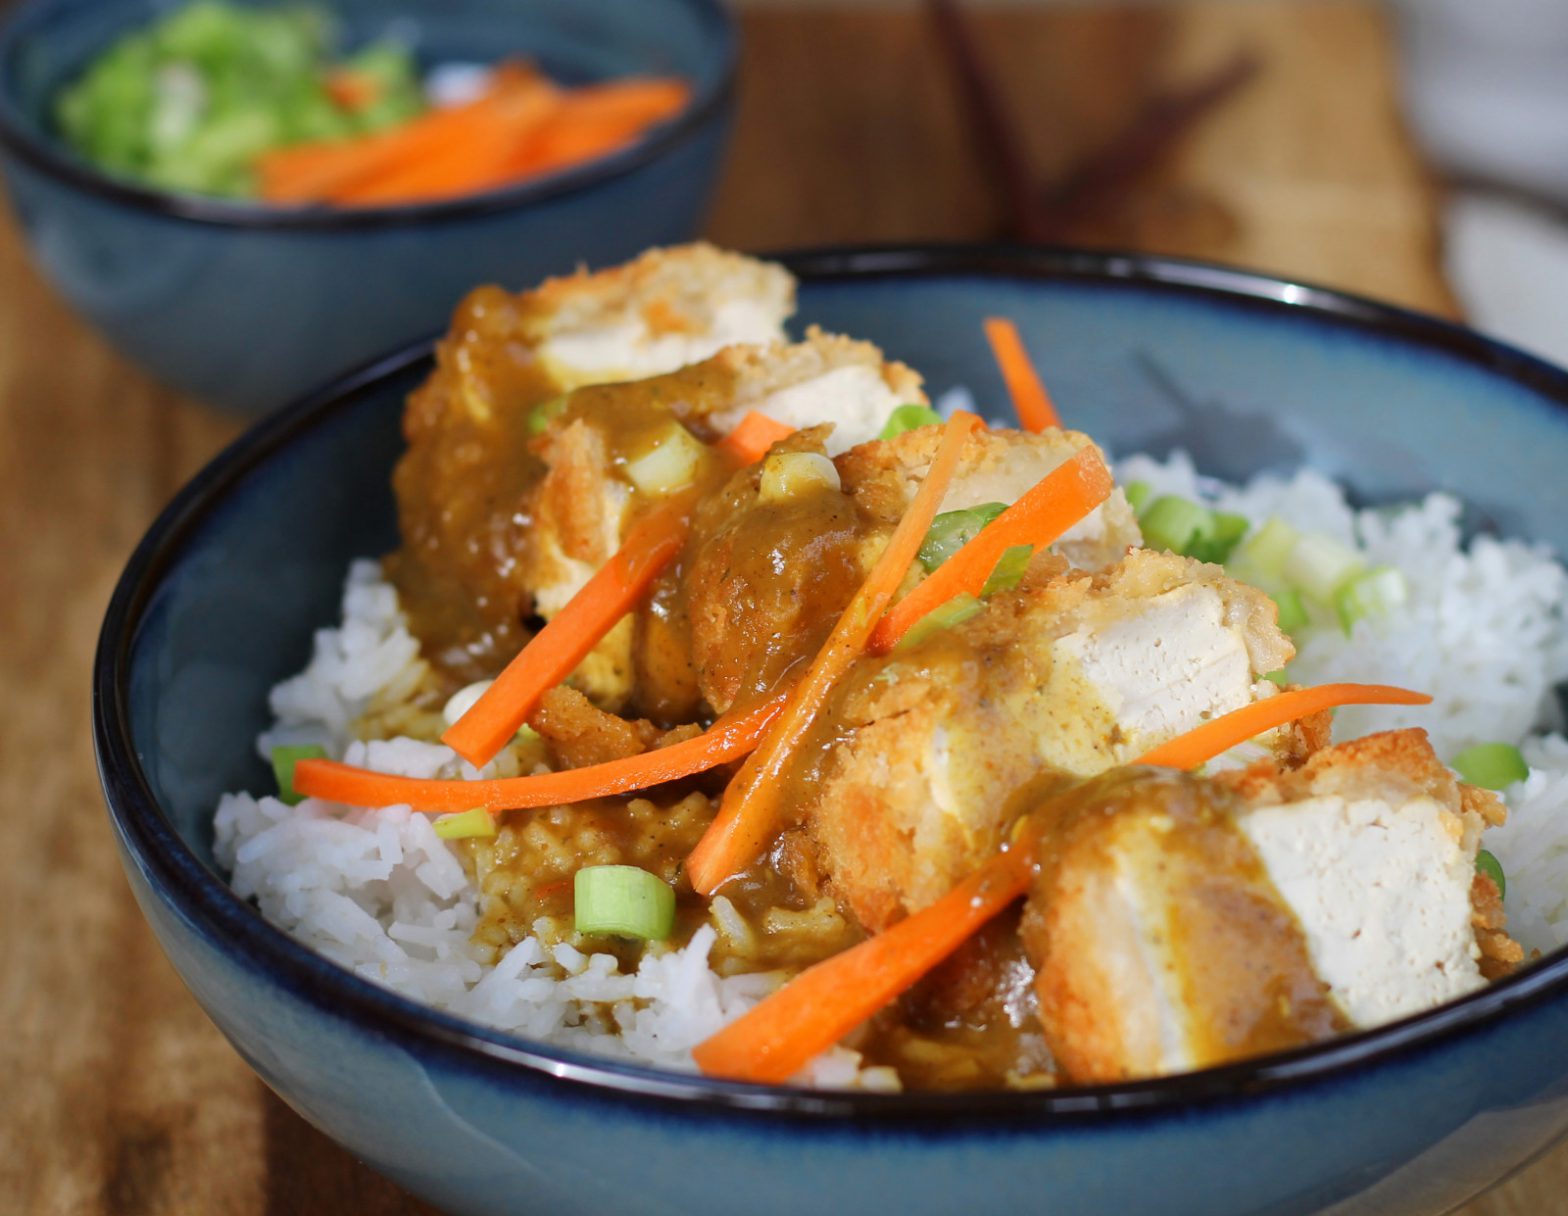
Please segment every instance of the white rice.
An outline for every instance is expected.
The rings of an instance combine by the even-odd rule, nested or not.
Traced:
[[[1527,949],[1551,950],[1568,940],[1568,739],[1541,731],[1558,723],[1553,687],[1568,677],[1568,572],[1542,547],[1482,537],[1461,545],[1458,501],[1441,493],[1399,510],[1353,511],[1336,485],[1309,470],[1288,479],[1264,476],[1238,488],[1200,478],[1185,455],[1160,462],[1133,456],[1117,467],[1120,482],[1147,481],[1157,492],[1196,497],[1259,522],[1271,515],[1355,546],[1371,565],[1396,565],[1410,582],[1409,602],[1387,618],[1361,620],[1348,637],[1328,619],[1301,631],[1291,677],[1302,684],[1345,679],[1420,687],[1437,698],[1430,708],[1360,707],[1339,711],[1335,729],[1341,738],[1399,726],[1423,725],[1445,758],[1478,741],[1520,744],[1533,771],[1507,793],[1511,820],[1485,838],[1510,877],[1506,903],[1511,930]],[[709,950],[726,925],[727,902],[715,901],[713,917],[682,950],[651,951],[634,975],[621,974],[616,958],[526,938],[489,967],[470,941],[479,917],[477,890],[428,817],[401,807],[366,812],[309,799],[297,806],[241,793],[225,795],[216,811],[216,852],[238,895],[255,901],[264,916],[308,946],[371,981],[471,1020],[534,1039],[669,1068],[691,1069],[691,1048],[774,989],[777,975],[721,976],[708,966]],[[349,570],[339,627],[318,631],[307,670],[272,690],[273,727],[257,741],[264,757],[276,743],[316,742],[351,763],[411,777],[481,776],[444,746],[407,738],[366,743],[350,740],[349,729],[375,696],[414,686],[419,674],[418,648],[376,563],[362,560]],[[887,1068],[863,1068],[858,1054],[841,1046],[819,1058],[800,1079],[829,1087],[897,1088],[897,1077]]]
[[[431,818],[402,807],[366,811],[308,799],[292,807],[275,797],[235,793],[221,798],[215,817],[216,860],[229,871],[234,892],[255,902],[264,916],[296,939],[362,977],[419,1001],[492,1027],[592,1053],[677,1069],[692,1069],[691,1048],[770,993],[781,979],[775,973],[721,977],[707,965],[717,929],[703,925],[683,949],[649,953],[634,975],[622,974],[616,958],[527,937],[488,967],[470,941],[479,918],[479,894],[447,843],[435,835]],[[348,728],[377,694],[415,680],[418,648],[376,563],[360,560],[348,572],[339,627],[316,632],[312,659],[304,672],[275,687],[269,701],[277,722],[257,742],[264,758],[276,743],[316,742],[351,763],[402,776],[472,778],[482,775],[442,745],[406,738],[369,742],[349,741]],[[816,1059],[800,1079],[819,1087],[897,1089],[899,1080],[889,1068],[862,1067],[859,1053],[839,1046]]]
[[[1568,739],[1548,731],[1562,724],[1554,688],[1568,676],[1568,572],[1545,546],[1481,535],[1462,545],[1459,500],[1441,492],[1399,509],[1352,510],[1338,485],[1308,469],[1286,478],[1265,475],[1237,488],[1198,475],[1185,453],[1161,462],[1137,455],[1117,463],[1118,482],[1146,481],[1154,491],[1196,498],[1260,523],[1273,514],[1304,531],[1322,532],[1358,549],[1369,566],[1390,565],[1404,572],[1410,597],[1399,611],[1358,621],[1348,638],[1336,620],[1321,617],[1296,635],[1299,654],[1288,670],[1293,681],[1306,684],[1343,680],[1394,684],[1430,692],[1435,702],[1427,707],[1348,707],[1336,711],[1335,732],[1340,739],[1406,726],[1423,726],[1445,760],[1476,743],[1498,741],[1520,745],[1532,770],[1530,778],[1504,792],[1510,811],[1508,824],[1488,832],[1483,843],[1500,861],[1509,880],[1505,904],[1511,934],[1530,950],[1549,951],[1568,942]]]

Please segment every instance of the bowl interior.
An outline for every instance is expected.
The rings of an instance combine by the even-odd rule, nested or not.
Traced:
[[[1230,477],[1310,465],[1343,480],[1365,501],[1390,500],[1445,488],[1471,503],[1474,524],[1568,548],[1568,521],[1547,489],[1568,465],[1568,376],[1464,331],[1415,317],[1245,276],[1176,264],[1041,253],[1013,258],[1002,268],[962,251],[894,257],[909,273],[853,273],[854,257],[805,258],[799,318],[876,341],[925,373],[933,393],[966,386],[993,416],[1006,399],[981,335],[982,317],[1007,314],[1020,325],[1066,419],[1121,453],[1188,447],[1209,473]],[[420,348],[259,426],[204,473],[166,513],[132,562],[106,626],[99,676],[112,734],[123,728],[151,794],[201,867],[205,898],[233,903],[211,859],[210,813],[221,791],[271,788],[253,740],[266,723],[269,686],[305,666],[313,630],[335,622],[342,578],[350,560],[388,552],[397,539],[388,475],[401,447],[398,424],[403,398],[429,368]],[[1293,291],[1332,306],[1319,311],[1282,303]]]
[[[424,67],[442,63],[491,63],[509,57],[528,57],[557,79],[575,84],[629,75],[677,75],[692,82],[697,104],[724,87],[730,68],[730,34],[714,0],[440,0],[311,0],[311,5],[331,13],[339,29],[341,49],[351,49],[388,37],[410,46]],[[55,98],[108,44],[177,7],[168,0],[35,0],[22,6],[0,33],[0,121],[35,142],[70,155],[57,141],[52,113]]]

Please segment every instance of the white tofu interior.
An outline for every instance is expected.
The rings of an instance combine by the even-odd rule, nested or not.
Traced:
[[[701,332],[654,333],[640,311],[629,312],[613,323],[552,334],[540,347],[540,356],[558,383],[569,386],[584,383],[639,379],[670,372],[711,357],[726,346],[741,344],[763,344],[783,340],[784,313],[774,301],[739,296],[716,305],[711,324]]]
[[[714,414],[711,421],[718,430],[727,431],[739,423],[747,412],[754,410],[799,430],[829,421],[834,427],[825,444],[829,455],[836,455],[878,436],[893,410],[904,402],[885,381],[880,365],[861,364],[842,365],[812,378],[775,391],[758,401],[737,409]]]
[[[1435,1006],[1484,985],[1472,922],[1470,893],[1480,830],[1425,796],[1399,802],[1329,796],[1251,810],[1238,821],[1286,903],[1293,909],[1305,933],[1314,965],[1346,1017],[1358,1027],[1373,1026]]]
[[[1093,627],[1085,626],[1053,643],[1056,659],[1076,663],[1089,684],[1093,686],[1131,743],[1154,737],[1164,739],[1188,731],[1210,717],[1240,708],[1254,700],[1254,681],[1245,641],[1239,630],[1226,626],[1224,605],[1218,592],[1208,586],[1189,583],[1141,603],[1139,613]]]

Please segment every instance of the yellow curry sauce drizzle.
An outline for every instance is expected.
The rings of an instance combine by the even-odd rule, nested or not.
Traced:
[[[1039,869],[1023,934],[1042,976],[1041,1001],[1046,1005],[1060,996],[1044,978],[1062,942],[1054,940],[1046,908],[1071,866],[1110,866],[1110,851],[1126,843],[1115,830],[1116,820],[1140,815],[1158,843],[1157,859],[1140,877],[1155,888],[1162,914],[1144,930],[1166,947],[1195,1065],[1202,1067],[1315,1042],[1349,1028],[1311,961],[1304,931],[1235,822],[1235,796],[1214,782],[1165,769],[1121,768],[1054,793],[1031,813],[1028,830],[1035,834]]]

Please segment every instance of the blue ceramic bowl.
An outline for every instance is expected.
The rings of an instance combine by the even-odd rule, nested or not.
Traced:
[[[111,816],[136,898],[192,992],[255,1070],[303,1116],[389,1177],[453,1212],[717,1214],[1057,1212],[1210,1216],[1445,1212],[1542,1152],[1568,1130],[1568,955],[1560,954],[1462,1001],[1386,1028],[1276,1057],[1181,1078],[1044,1093],[845,1095],[724,1083],[595,1060],[442,1016],[368,984],[290,941],[229,892],[211,857],[209,817],[220,791],[266,785],[253,745],[271,684],[304,666],[312,629],[333,619],[345,564],[396,542],[388,476],[398,450],[402,398],[430,369],[428,344],[388,358],[257,427],[209,466],[161,516],[131,561],[109,608],[95,671],[95,738]],[[1568,375],[1450,324],[1309,287],[1201,265],[1138,257],[939,249],[827,252],[791,258],[803,278],[801,317],[872,339],[924,370],[936,390],[967,384],[984,402],[1005,400],[979,332],[983,315],[1006,314],[1020,322],[1068,418],[1121,450],[1192,446],[1213,471],[1234,475],[1310,462],[1373,500],[1447,487],[1505,529],[1568,549],[1568,519],[1555,492],[1568,462]]]
[[[65,148],[52,132],[49,112],[59,89],[104,47],[169,7],[163,0],[30,0],[0,30],[0,159],[16,215],[38,268],[119,350],[165,384],[215,404],[250,411],[271,410],[378,354],[442,326],[463,292],[482,281],[516,287],[587,264],[618,262],[649,246],[689,239],[698,229],[729,124],[736,51],[734,25],[719,0],[313,0],[336,16],[350,46],[390,33],[413,45],[422,63],[487,61],[527,54],[558,79],[579,82],[639,73],[681,76],[695,86],[689,107],[646,139],[616,154],[533,183],[445,204],[344,211],[290,211],[154,192],[105,177]]]

